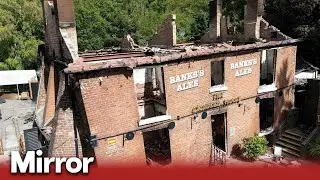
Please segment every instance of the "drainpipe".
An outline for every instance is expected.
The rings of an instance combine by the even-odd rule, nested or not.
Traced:
[[[76,98],[75,95],[72,90],[74,89],[73,84],[74,80],[75,80],[73,76],[72,75],[68,75],[68,86],[69,86],[68,88],[69,94],[71,98],[73,111],[74,118],[75,116],[75,112],[76,106],[75,102]],[[77,127],[75,118],[72,119],[74,119],[73,123],[74,129],[74,135],[75,139],[74,137],[75,145],[75,152],[77,159],[79,156],[79,151],[78,142],[78,138]]]
[[[74,119],[74,129],[75,143],[75,152],[76,150],[75,154],[76,152],[76,156],[78,159],[79,155],[78,140],[78,138],[77,129],[76,124]]]

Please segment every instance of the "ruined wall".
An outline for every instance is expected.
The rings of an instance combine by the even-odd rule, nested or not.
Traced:
[[[73,0],[44,0],[43,3],[44,16],[45,28],[45,54],[43,58],[42,73],[39,90],[39,98],[38,102],[37,109],[41,109],[44,105],[45,107],[43,117],[43,122],[40,122],[40,124],[45,124],[49,122],[52,118],[56,109],[56,99],[58,88],[59,81],[58,72],[62,70],[59,63],[53,62],[56,60],[63,62],[71,62],[73,58],[67,46],[68,42],[65,42],[66,38],[66,33],[61,34],[59,26],[59,19],[61,22],[74,23]],[[68,32],[70,32],[76,35],[75,29],[71,28],[71,30],[66,28]],[[39,117],[43,115],[38,114]]]
[[[139,118],[137,100],[132,74],[134,72],[123,69],[118,69],[115,71],[108,71],[92,72],[86,75],[79,76],[79,79],[81,94],[83,101],[91,134],[97,136],[97,138],[103,138],[119,134],[121,134],[115,137],[116,139],[111,138],[98,141],[98,146],[94,150],[99,164],[104,165],[112,165],[116,164],[129,165],[138,165],[145,164],[145,154],[142,134],[140,132],[136,133],[133,140],[123,142],[123,133],[130,131],[134,129],[138,128],[138,122]]]
[[[195,108],[216,102],[208,91],[211,87],[211,61],[224,60],[225,82],[227,90],[222,92],[222,99],[216,101],[232,100],[239,98],[241,102],[227,106],[226,110],[227,116],[226,125],[227,147],[227,154],[232,155],[234,146],[242,143],[243,138],[249,137],[259,132],[259,103],[255,102],[260,82],[260,69],[261,51],[244,54],[233,54],[226,57],[205,57],[188,62],[173,63],[163,67],[167,109],[169,115],[178,120],[174,129],[170,131],[171,152],[173,165],[199,165],[208,166],[210,159],[212,141],[211,116],[216,113],[211,110],[207,111],[208,115],[205,119],[201,119],[202,110],[195,114],[199,115],[195,119],[192,111]],[[138,128],[139,116],[135,84],[133,78],[133,71],[126,69],[117,69],[117,71],[108,70],[78,75],[80,92],[76,98],[82,99],[84,113],[81,114],[87,122],[88,130],[84,130],[87,135],[91,134],[104,139],[98,140],[98,146],[94,149],[94,153],[100,165],[129,165],[146,165],[143,138],[141,131],[136,132],[133,140],[124,140],[124,133]],[[279,48],[277,55],[276,74],[276,86],[281,89],[292,83],[294,75],[296,47]],[[282,97],[275,97],[275,123],[284,117],[284,110],[290,108],[285,102],[293,102],[293,91],[285,89]],[[201,75],[196,83],[191,80],[172,84],[172,77],[197,71]],[[177,86],[186,82],[190,86],[192,83],[194,87],[179,91]],[[237,63],[246,61],[253,63],[246,67],[233,68]],[[242,69],[251,69],[248,74],[239,75]],[[212,94],[219,94],[219,91]],[[65,120],[59,122],[69,122]],[[63,110],[62,114],[67,112]]]
[[[175,21],[176,19],[176,15],[169,15],[165,21],[165,22],[161,24],[158,28],[157,33],[149,42],[149,45],[160,46],[164,46],[171,47],[176,45],[176,25]]]
[[[59,79],[57,78],[59,77],[55,78],[55,68],[53,63],[52,63],[49,68],[50,68],[49,73],[48,82],[47,86],[45,107],[43,119],[44,119],[44,125],[46,125],[54,116],[55,111],[55,107],[56,103],[55,104],[56,96],[56,92],[55,79]]]
[[[45,55],[43,58],[42,71],[39,90],[39,95],[37,109],[45,108],[43,116],[43,122],[38,122],[44,125],[50,121],[54,115],[56,103],[56,96],[58,87],[57,85],[59,77],[56,77],[57,71],[55,68],[56,64],[53,63],[53,60],[62,60],[63,58],[61,46],[62,38],[60,34],[58,24],[57,17],[57,13],[55,9],[54,1],[44,0],[43,4],[45,27]]]
[[[57,102],[55,116],[54,120],[52,123],[53,131],[50,143],[49,152],[49,156],[56,157],[76,157],[76,148],[78,148],[79,152],[79,157],[82,157],[82,152],[81,143],[78,139],[78,147],[76,147],[75,138],[74,123],[74,110],[70,93],[66,86],[66,74],[61,73],[59,77],[59,89],[57,97]]]
[[[283,96],[276,95],[275,100],[275,117],[274,126],[276,127],[281,121],[285,119],[287,115],[287,111],[293,107],[294,105],[294,87],[292,86],[294,83],[294,79],[296,63],[296,55],[297,47],[295,46],[288,46],[290,47],[286,47],[278,48],[277,52],[276,73],[275,82],[276,80],[276,85],[278,89],[283,91]]]
[[[60,43],[62,40],[59,31],[57,19],[57,14],[55,10],[54,9],[54,5],[53,1],[44,0],[44,4],[45,24],[45,44],[46,54],[45,61],[48,62],[49,60],[53,60],[55,58],[61,58],[61,54]]]
[[[262,19],[261,18],[260,25],[260,37],[268,41],[280,41],[288,39],[289,37],[280,32],[280,30],[276,28],[275,27],[270,25],[266,20]]]
[[[50,65],[55,58],[59,58],[61,57],[59,53],[60,51],[60,42],[61,40],[58,34],[58,28],[56,19],[56,15],[54,14],[54,10],[53,1],[44,0],[43,3],[44,16],[45,28],[45,52],[44,57],[42,57],[41,77],[39,85],[38,99],[37,104],[37,110],[44,108],[49,105],[49,106],[53,107],[47,115],[52,117],[53,113],[51,113],[55,111],[54,107],[55,105],[54,98],[52,102],[52,93],[48,98],[47,94],[47,89],[53,89],[53,93],[55,92],[54,87],[50,88],[54,83],[54,74],[55,74],[54,70],[50,69]],[[47,85],[51,78],[51,85]],[[45,122],[39,122],[41,125]],[[51,77],[49,77],[49,73],[51,73]],[[44,115],[38,114],[40,117]],[[40,118],[42,119],[46,117],[45,116]],[[48,101],[49,98],[51,102]]]

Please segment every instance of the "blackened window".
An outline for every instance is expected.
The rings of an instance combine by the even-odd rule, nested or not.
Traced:
[[[224,84],[225,77],[224,76],[224,61],[222,60],[220,61],[212,61],[211,64],[211,86],[221,85]]]
[[[277,50],[275,49],[270,49],[272,50],[267,50],[262,52],[261,65],[260,83],[260,85],[268,85],[273,83],[275,79],[276,60],[277,56]]]

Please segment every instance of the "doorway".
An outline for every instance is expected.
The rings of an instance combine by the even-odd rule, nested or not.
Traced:
[[[264,130],[269,128],[273,126],[274,118],[274,98],[267,98],[265,99],[261,99],[260,104],[260,130]]]
[[[307,95],[307,91],[305,87],[297,85],[295,88],[295,108],[298,108],[299,110],[299,116],[297,125],[298,124],[304,124],[303,118],[304,116],[305,104]]]
[[[226,152],[226,113],[224,113],[222,114],[212,115],[211,118],[212,134],[213,144],[217,147],[225,152]]]
[[[165,129],[153,130],[155,131],[144,132],[143,135],[145,150],[146,157],[148,166],[159,165],[167,165],[171,163],[171,154],[170,143],[169,132],[168,128],[163,128]]]

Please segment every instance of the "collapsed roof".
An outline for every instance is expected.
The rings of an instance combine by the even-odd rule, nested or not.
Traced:
[[[107,49],[95,51],[91,51],[79,53],[76,35],[74,13],[69,14],[74,10],[69,1],[56,1],[55,5],[49,4],[50,9],[54,9],[54,5],[58,8],[59,31],[62,39],[69,52],[69,57],[72,61],[65,70],[65,73],[80,73],[105,69],[120,68],[133,68],[143,66],[158,65],[171,62],[178,61],[195,57],[217,55],[263,49],[267,49],[276,47],[293,45],[301,41],[298,39],[293,39],[280,32],[276,27],[272,26],[263,18],[264,12],[264,0],[246,0],[246,4],[244,8],[244,32],[241,34],[228,34],[227,27],[227,17],[223,16],[222,11],[222,0],[214,0],[210,1],[209,6],[211,5],[209,31],[197,42],[182,44],[177,44],[176,27],[176,15],[169,15],[163,24],[158,27],[157,33],[149,42],[149,46],[140,46],[135,43],[129,34],[124,38],[119,49]]]

